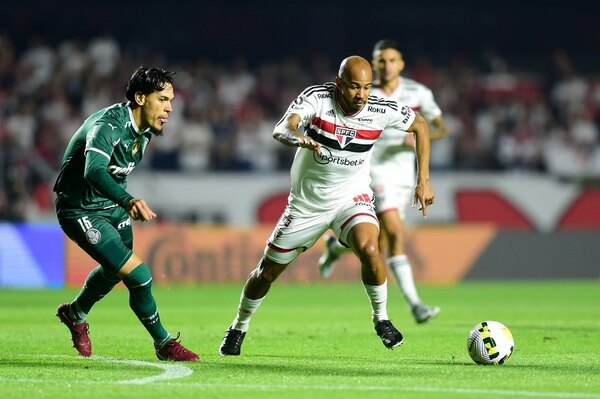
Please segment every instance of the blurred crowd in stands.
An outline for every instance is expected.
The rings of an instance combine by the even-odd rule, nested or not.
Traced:
[[[287,170],[295,150],[280,144],[271,137],[272,128],[294,97],[307,86],[334,80],[339,60],[317,53],[310,59],[284,58],[250,65],[242,53],[225,65],[206,59],[172,62],[159,53],[149,57],[123,48],[111,36],[101,36],[88,40],[68,40],[50,46],[41,38],[34,36],[24,50],[17,51],[9,35],[0,33],[0,220],[23,220],[32,209],[47,210],[53,208],[51,187],[59,168],[67,142],[85,118],[95,110],[124,100],[125,85],[132,71],[139,65],[158,66],[176,71],[174,108],[164,135],[149,146],[140,168],[198,175],[207,172],[237,172],[264,173]],[[552,76],[532,70],[512,70],[509,61],[498,54],[489,54],[483,67],[457,56],[443,65],[434,65],[425,54],[407,60],[406,76],[416,79],[432,89],[442,110],[449,129],[449,137],[432,145],[431,170],[537,171],[564,179],[590,180],[597,183],[600,173],[600,75],[579,74],[568,53],[559,50],[547,56],[552,68]]]

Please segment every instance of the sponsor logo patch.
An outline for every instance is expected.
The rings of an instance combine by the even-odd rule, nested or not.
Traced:
[[[365,160],[361,159],[348,160],[347,158],[341,157],[333,156],[330,150],[325,147],[321,147],[321,154],[317,154],[316,152],[313,152],[313,157],[318,164],[325,165],[331,163],[344,166],[359,166],[364,164]]]
[[[128,218],[122,221],[118,224],[117,229],[122,229],[127,226],[131,226],[131,220],[128,216]]]

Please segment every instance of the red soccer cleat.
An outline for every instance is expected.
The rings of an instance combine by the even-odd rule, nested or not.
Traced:
[[[69,308],[70,304],[66,303],[59,306],[56,315],[62,323],[66,325],[71,333],[71,338],[73,342],[73,347],[78,351],[81,356],[88,357],[92,355],[91,342],[88,335],[89,330],[89,326],[87,322],[77,323],[71,320],[68,315]]]
[[[182,346],[178,340],[180,336],[180,333],[178,333],[176,338],[168,340],[163,346],[159,348],[155,348],[157,357],[158,359],[166,361],[198,361],[200,360],[198,355]]]

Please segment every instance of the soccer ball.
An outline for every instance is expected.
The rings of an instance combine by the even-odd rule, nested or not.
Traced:
[[[514,348],[514,339],[509,329],[504,325],[496,321],[484,321],[472,327],[467,342],[468,351],[470,356],[475,363],[485,365],[493,364],[498,365],[504,364],[510,357]]]

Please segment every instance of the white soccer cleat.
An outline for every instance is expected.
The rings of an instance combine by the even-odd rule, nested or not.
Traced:
[[[417,304],[412,309],[412,313],[417,323],[421,324],[425,323],[439,314],[441,310],[438,306],[431,307],[421,304]]]

